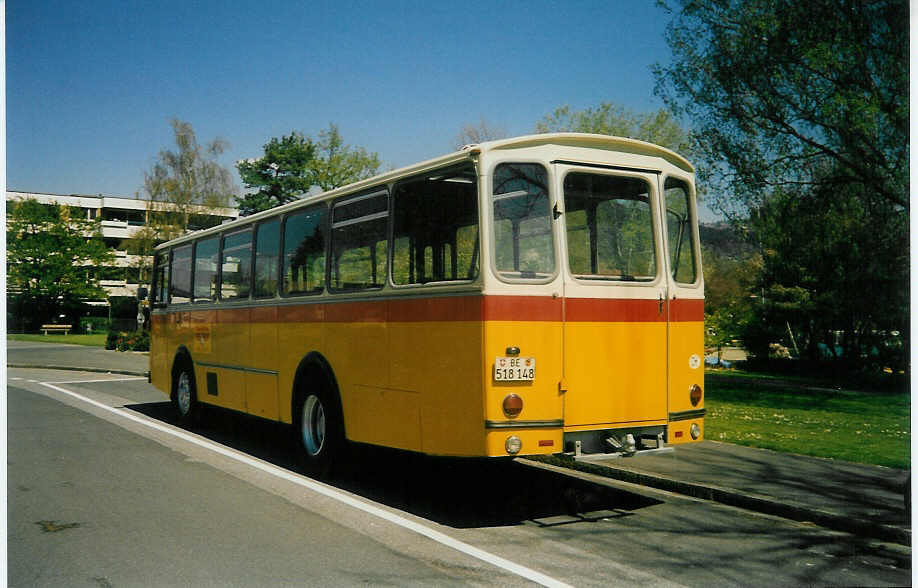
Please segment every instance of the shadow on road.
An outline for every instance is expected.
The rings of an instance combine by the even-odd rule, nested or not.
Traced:
[[[631,516],[633,511],[660,503],[656,500],[525,466],[508,459],[487,459],[431,457],[408,452],[351,443],[347,461],[323,482],[371,500],[456,528],[494,527],[526,523],[549,527],[553,526],[589,523],[605,519]],[[193,431],[208,439],[291,471],[296,471],[291,430],[289,426],[207,406],[201,422]],[[178,426],[174,410],[169,402],[130,404],[127,408],[162,422]]]

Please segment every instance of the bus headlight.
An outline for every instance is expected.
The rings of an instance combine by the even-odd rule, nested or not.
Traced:
[[[697,384],[693,384],[690,389],[690,400],[693,406],[697,406],[701,400],[703,392],[701,387]]]
[[[697,423],[693,423],[690,428],[690,433],[693,440],[697,440],[700,436],[700,428],[698,424]]]
[[[523,402],[521,397],[515,394],[509,394],[504,399],[502,405],[503,411],[508,418],[515,418],[521,413],[523,406]]]
[[[511,455],[515,455],[519,453],[522,447],[522,442],[520,438],[514,435],[512,435],[506,439],[505,444],[505,448],[507,453]]]

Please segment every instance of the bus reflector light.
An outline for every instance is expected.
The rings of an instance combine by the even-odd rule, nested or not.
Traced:
[[[521,451],[522,446],[522,442],[520,438],[514,435],[511,435],[506,439],[505,444],[505,448],[508,454],[515,455]]]
[[[523,402],[521,397],[515,394],[509,394],[504,399],[502,405],[503,411],[508,418],[515,418],[521,413],[523,406]]]
[[[552,440],[540,440],[538,444],[540,448],[541,447],[553,447],[554,445],[554,441]]]
[[[700,401],[702,397],[702,388],[697,384],[693,384],[690,389],[690,400],[693,406],[697,406]]]
[[[700,428],[697,423],[693,423],[690,428],[690,433],[693,440],[697,440],[700,436]]]
[[[674,433],[674,437],[679,438],[681,438],[683,435],[683,431],[677,431]]]

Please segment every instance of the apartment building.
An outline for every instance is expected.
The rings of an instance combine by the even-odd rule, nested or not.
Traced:
[[[149,222],[150,208],[148,201],[130,198],[80,195],[64,195],[15,191],[8,190],[6,196],[7,202],[31,199],[43,204],[65,205],[81,210],[86,219],[100,219],[104,243],[116,253],[113,262],[103,267],[96,268],[96,276],[109,296],[135,296],[140,283],[139,269],[140,263],[138,256],[130,255],[122,249],[123,242],[132,237]],[[192,228],[201,228],[217,225],[225,221],[237,218],[239,214],[237,209],[228,207],[209,211],[210,214],[198,216],[201,226]]]

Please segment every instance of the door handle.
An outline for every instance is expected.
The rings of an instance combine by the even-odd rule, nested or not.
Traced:
[[[658,314],[661,315],[663,314],[664,296],[662,292],[661,292],[659,296],[658,307]]]

